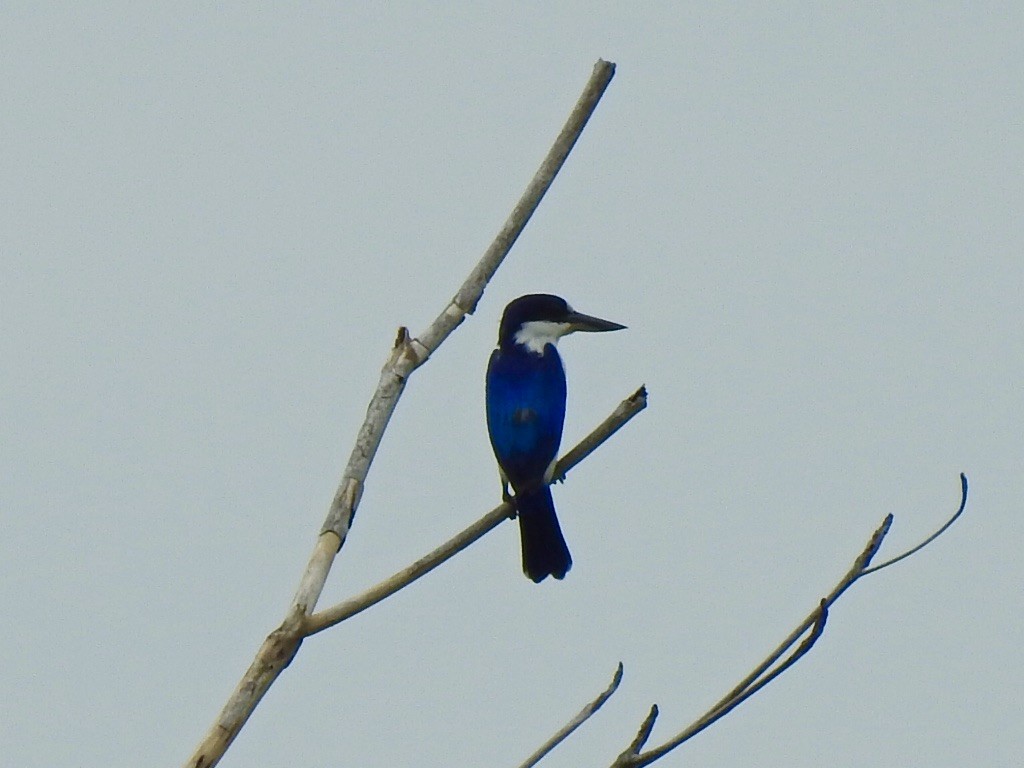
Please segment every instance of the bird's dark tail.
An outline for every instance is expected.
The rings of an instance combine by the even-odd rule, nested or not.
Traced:
[[[538,583],[550,575],[562,580],[571,567],[572,559],[559,525],[549,487],[545,486],[536,490],[517,494],[515,498],[520,524],[523,571],[529,578]]]

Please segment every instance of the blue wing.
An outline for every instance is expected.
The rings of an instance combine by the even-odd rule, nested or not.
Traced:
[[[493,449],[500,465],[517,492],[532,489],[543,483],[544,475],[557,454],[564,422],[566,399],[566,380],[561,361],[553,346],[548,346],[542,356],[517,348],[497,349],[492,353],[487,370],[486,387],[487,424]]]

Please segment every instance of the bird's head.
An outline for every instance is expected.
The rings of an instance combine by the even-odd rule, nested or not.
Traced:
[[[536,354],[542,354],[547,344],[556,345],[559,338],[577,331],[592,332],[601,332],[625,329],[624,325],[576,312],[562,297],[546,294],[530,294],[519,297],[508,304],[504,310],[499,332],[499,345],[503,347],[513,344],[520,344]]]

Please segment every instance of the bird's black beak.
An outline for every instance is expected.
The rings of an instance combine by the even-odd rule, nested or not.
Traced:
[[[592,316],[573,311],[567,316],[566,321],[570,326],[570,332],[582,331],[585,332],[602,332],[619,330],[627,328],[626,326],[613,322]]]

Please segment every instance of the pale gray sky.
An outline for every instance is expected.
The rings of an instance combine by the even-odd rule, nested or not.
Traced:
[[[884,554],[915,544],[957,507],[960,470],[972,479],[967,515],[925,553],[860,583],[836,608],[819,647],[781,680],[661,765],[1012,766],[1024,752],[1022,599],[1024,195],[1024,12],[1016,3],[776,4],[770,9],[678,3],[357,7],[13,2],[0,10],[0,376],[3,439],[0,443],[0,601],[7,619],[0,635],[0,742],[7,765],[179,765],[211,722],[266,633],[280,620],[320,525],[398,324],[420,331],[436,315],[485,248],[544,154],[599,56],[617,62],[618,74],[568,165],[472,317],[413,379],[385,439],[352,533],[325,591],[325,604],[346,597],[420,556],[498,502],[500,493],[483,423],[483,372],[504,303],[530,290],[562,293],[577,309],[628,324],[629,331],[563,342],[571,392],[565,441],[574,442],[641,382],[649,385],[652,405],[554,493],[575,565],[565,582],[534,585],[519,573],[518,532],[510,523],[394,599],[305,644],[221,764],[228,767],[515,765],[606,684],[620,659],[627,676],[609,705],[542,765],[604,766],[627,744],[652,701],[663,709],[653,739],[664,739],[724,693],[830,590],[887,512],[897,514]]]

